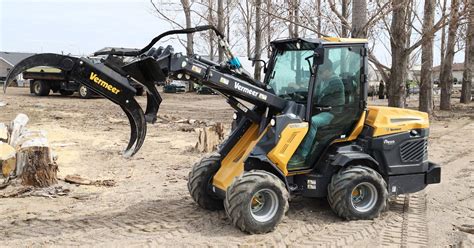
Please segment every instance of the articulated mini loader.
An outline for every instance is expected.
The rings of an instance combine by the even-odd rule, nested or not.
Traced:
[[[272,53],[263,83],[255,80],[245,72],[230,51],[223,35],[211,26],[200,26],[195,28],[169,31],[158,36],[143,49],[114,49],[100,52],[109,56],[103,62],[95,63],[86,58],[77,58],[53,54],[38,54],[23,60],[10,71],[4,91],[14,77],[27,69],[38,66],[52,66],[67,72],[72,79],[79,82],[122,107],[130,121],[132,135],[123,155],[132,156],[140,149],[146,134],[146,122],[154,122],[162,100],[154,84],[167,78],[192,81],[207,86],[220,93],[235,110],[233,131],[221,145],[217,153],[204,158],[193,167],[188,180],[189,192],[198,205],[209,210],[225,209],[231,222],[243,231],[250,233],[265,233],[275,228],[288,209],[290,195],[301,195],[307,197],[326,197],[335,213],[345,219],[374,219],[386,207],[389,196],[420,191],[427,185],[440,182],[440,167],[427,160],[427,149],[429,122],[427,114],[411,110],[385,107],[367,107],[367,41],[362,39],[325,38],[319,39],[295,38],[271,42]],[[171,46],[155,49],[154,44],[166,35],[196,32],[213,29],[220,39],[219,44],[226,52],[228,62],[219,64],[196,55],[188,56],[174,52]],[[136,90],[130,86],[129,81],[140,82],[147,90],[147,107],[144,113],[134,98]],[[121,63],[117,56],[136,56],[136,61],[126,64]]]

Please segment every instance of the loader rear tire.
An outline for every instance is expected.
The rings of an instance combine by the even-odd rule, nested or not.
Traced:
[[[339,216],[348,220],[373,219],[379,216],[382,211],[387,207],[388,195],[386,182],[378,172],[368,167],[356,165],[358,166],[352,166],[345,169],[341,169],[337,174],[333,175],[331,182],[328,187],[328,201],[333,211]]]
[[[275,175],[263,170],[254,170],[244,173],[236,179],[228,188],[226,192],[226,198],[224,202],[226,212],[233,225],[245,232],[252,234],[266,233],[272,231],[280,222],[287,211],[289,206],[288,202],[289,194],[283,182]]]
[[[220,155],[212,155],[208,157],[205,157],[200,161],[194,165],[188,177],[188,182],[187,186],[191,196],[196,203],[201,207],[205,209],[213,211],[218,210],[224,209],[223,200],[217,197],[211,190],[212,179],[215,174],[219,169],[221,160]]]

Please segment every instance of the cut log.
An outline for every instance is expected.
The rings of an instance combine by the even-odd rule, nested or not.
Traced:
[[[57,183],[57,174],[58,168],[57,164],[53,161],[51,151],[49,147],[45,146],[30,146],[26,145],[21,148],[18,152],[17,159],[17,166],[22,168],[20,173],[21,183],[26,186],[43,187],[47,187]]]
[[[224,137],[224,127],[222,123],[218,123],[214,125],[209,127],[206,127],[199,129],[198,140],[195,146],[195,150],[201,152],[208,153],[216,150],[221,141]]]
[[[0,142],[2,142],[7,143],[9,134],[8,129],[8,128],[5,124],[1,123],[0,124]]]
[[[2,142],[0,142],[0,166],[4,177],[8,177],[15,169],[16,165],[16,152],[14,148],[7,144]]]
[[[12,147],[16,147],[17,141],[20,136],[24,130],[25,127],[29,120],[29,118],[24,114],[18,114],[16,118],[12,121],[11,125],[11,129],[9,143]]]

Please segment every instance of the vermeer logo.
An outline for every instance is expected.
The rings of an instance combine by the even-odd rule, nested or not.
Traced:
[[[253,96],[258,97],[263,100],[266,100],[267,98],[267,96],[263,94],[249,88],[243,86],[236,82],[234,86],[234,88],[238,90],[247,94],[249,94]]]
[[[98,77],[96,73],[91,72],[90,79],[92,81],[96,83],[102,87],[115,94],[117,94],[122,91],[118,89],[112,85],[103,80]]]

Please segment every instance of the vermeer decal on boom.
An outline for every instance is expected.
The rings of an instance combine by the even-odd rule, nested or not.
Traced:
[[[258,97],[263,100],[266,100],[267,98],[267,96],[263,94],[249,88],[245,87],[241,85],[237,82],[234,84],[234,88],[244,93],[249,94],[253,96]]]
[[[96,73],[92,72],[91,71],[90,80],[96,83],[102,87],[115,94],[117,94],[122,91],[118,89],[112,85],[103,80],[98,77]]]

